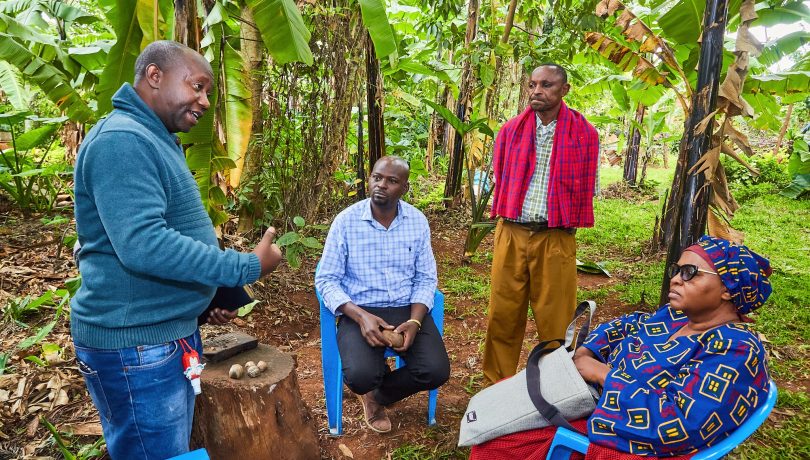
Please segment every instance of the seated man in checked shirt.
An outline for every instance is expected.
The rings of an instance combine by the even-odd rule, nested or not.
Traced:
[[[432,252],[428,221],[421,212],[399,198],[409,189],[409,166],[403,159],[387,155],[376,162],[369,180],[369,198],[350,206],[338,215],[331,226],[315,281],[326,306],[338,316],[337,337],[346,385],[357,395],[363,405],[366,423],[372,430],[382,433],[390,431],[392,425],[384,407],[415,393],[437,388],[449,379],[449,359],[439,332],[428,312],[432,307],[437,281],[436,263]],[[405,359],[407,365],[391,372],[384,358],[385,348],[392,345],[381,332],[384,328],[404,335],[404,344],[394,350]]]

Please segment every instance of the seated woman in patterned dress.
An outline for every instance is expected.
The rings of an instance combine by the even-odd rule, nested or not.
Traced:
[[[747,324],[746,314],[761,306],[771,293],[769,262],[745,247],[717,238],[705,236],[684,251],[678,262],[667,268],[670,278],[669,303],[653,313],[637,313],[626,315],[597,327],[575,354],[574,360],[584,380],[604,388],[596,409],[588,421],[588,436],[592,444],[632,454],[662,456],[690,454],[722,440],[737,428],[767,397],[769,378],[764,347],[757,335]]]

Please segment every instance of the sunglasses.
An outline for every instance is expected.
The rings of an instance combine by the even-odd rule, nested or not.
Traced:
[[[692,279],[699,272],[710,274],[718,275],[718,273],[701,269],[696,266],[697,265],[689,264],[680,265],[676,263],[672,263],[667,270],[667,275],[669,278],[673,278],[679,273],[683,281],[688,281]]]

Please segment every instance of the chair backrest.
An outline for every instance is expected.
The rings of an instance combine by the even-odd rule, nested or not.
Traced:
[[[741,444],[757,430],[768,417],[777,402],[778,390],[774,381],[772,379],[769,383],[769,389],[766,401],[763,405],[754,411],[749,418],[726,438],[714,445],[695,454],[691,460],[712,460],[721,458]]]

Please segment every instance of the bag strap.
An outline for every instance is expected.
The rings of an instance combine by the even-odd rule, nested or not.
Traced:
[[[535,346],[529,356],[526,371],[528,392],[531,400],[536,409],[539,411],[540,415],[554,425],[566,428],[572,431],[577,432],[559,412],[555,406],[547,402],[541,393],[540,388],[539,364],[540,358],[549,353],[564,345],[563,339],[555,339],[542,342]],[[558,347],[546,349],[547,345],[554,342],[560,343]]]
[[[540,414],[544,418],[554,425],[578,432],[560,413],[556,407],[545,400],[540,390],[540,379],[539,362],[542,357],[554,351],[561,346],[570,349],[571,345],[578,346],[583,344],[589,333],[596,306],[595,301],[582,301],[577,307],[573,318],[566,331],[565,340],[555,339],[542,342],[535,346],[529,355],[526,369],[528,393],[533,404]],[[576,343],[573,342],[577,319],[587,312],[588,315],[578,333]],[[547,348],[548,344],[558,343],[558,347]]]
[[[594,301],[588,300],[580,303],[576,309],[572,320],[567,327],[564,346],[570,350],[574,349],[582,344],[585,340],[590,331],[591,325],[595,311],[596,305]],[[583,325],[580,329],[578,334],[576,343],[573,342],[577,319],[588,311],[588,314]]]

